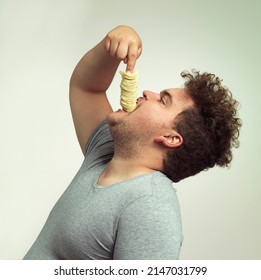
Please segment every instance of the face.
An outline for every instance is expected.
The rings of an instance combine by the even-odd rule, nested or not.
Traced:
[[[144,91],[142,97],[138,98],[136,109],[130,113],[127,113],[121,110],[113,113],[107,118],[110,126],[112,135],[114,139],[125,141],[128,139],[129,144],[132,140],[137,143],[144,144],[148,144],[148,142],[153,142],[155,137],[160,135],[165,132],[172,129],[173,125],[173,121],[178,114],[188,107],[193,106],[193,101],[182,88],[177,88],[173,89],[168,89],[164,90],[159,94],[149,91]],[[122,141],[120,144],[123,145]]]

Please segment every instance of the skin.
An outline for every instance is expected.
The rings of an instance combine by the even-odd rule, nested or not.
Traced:
[[[165,154],[169,149],[173,149],[179,147],[183,142],[182,136],[172,129],[172,124],[174,119],[183,109],[193,105],[192,101],[183,89],[168,89],[163,91],[159,94],[149,91],[144,91],[142,97],[138,99],[136,108],[132,113],[127,113],[121,110],[113,112],[106,95],[106,92],[110,85],[121,61],[126,62],[126,71],[133,72],[137,60],[140,56],[142,52],[142,43],[140,38],[136,31],[129,27],[125,26],[118,26],[109,32],[102,41],[84,55],[74,70],[70,82],[70,102],[73,119],[78,140],[82,150],[84,152],[87,141],[95,129],[103,120],[107,119],[115,142],[115,152],[113,157],[100,177],[98,181],[99,185],[108,185],[132,178],[142,174],[150,173],[156,170],[162,170],[162,161]]]
[[[139,175],[156,171],[161,171],[163,167],[163,158],[167,151],[179,147],[182,143],[183,137],[172,128],[174,118],[185,109],[194,105],[192,100],[183,89],[179,88],[174,89],[168,89],[163,91],[159,94],[149,91],[143,91],[143,97],[138,99],[137,106],[133,112],[127,113],[121,110],[110,114],[108,120],[113,138],[115,142],[115,152],[114,156],[103,174],[97,183],[107,185],[135,177]]]

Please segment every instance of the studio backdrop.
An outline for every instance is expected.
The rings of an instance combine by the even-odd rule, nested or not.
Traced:
[[[229,169],[215,168],[175,184],[180,202],[183,223],[184,239],[180,259],[261,259],[261,192],[260,187],[261,175],[260,164],[261,148],[259,136],[261,114],[260,73],[260,53],[261,47],[260,28],[261,24],[260,15],[261,3],[257,0],[242,1],[208,0],[189,1],[169,0],[143,1],[133,0],[129,2],[118,0],[44,0],[0,0],[0,125],[1,129],[0,164],[0,259],[22,259],[40,232],[53,206],[69,184],[83,161],[83,157],[77,141],[70,112],[68,90],[70,75],[81,56],[103,38],[108,31],[118,25],[130,25],[137,30],[143,40],[143,53],[136,65],[136,69],[139,73],[139,96],[145,88],[157,92],[166,88],[182,86],[184,81],[180,76],[181,71],[195,69],[215,73],[231,91],[241,105],[239,115],[243,122],[240,138],[241,143],[240,148],[234,151],[232,164]],[[119,108],[119,91],[120,75],[118,72],[109,90],[109,98],[115,110]],[[124,65],[120,64],[119,70],[124,70]]]

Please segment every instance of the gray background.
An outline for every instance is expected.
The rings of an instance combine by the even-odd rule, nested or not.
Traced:
[[[183,82],[179,75],[182,70],[194,68],[215,73],[221,78],[241,104],[240,115],[244,125],[241,131],[241,148],[234,151],[234,160],[230,170],[217,168],[188,179],[176,185],[181,205],[184,231],[184,243],[180,259],[261,259],[261,235],[260,146],[259,141],[261,97],[260,92],[260,15],[261,5],[259,0],[239,1],[212,0],[184,1],[166,0],[154,1],[48,0],[43,1],[37,0],[1,0],[0,5],[0,123],[1,130],[0,161],[1,174],[0,179],[0,259],[21,259],[32,244],[42,227],[52,207],[68,185],[77,171],[83,159],[75,135],[68,102],[68,85],[71,74],[76,64],[84,53],[102,39],[109,30],[120,24],[131,25],[138,31],[143,41],[143,53],[135,69],[139,72],[139,93],[146,89],[158,92],[165,88],[182,86]],[[120,76],[118,74],[109,91],[114,110],[119,108],[119,88]],[[125,69],[122,64],[119,69]]]

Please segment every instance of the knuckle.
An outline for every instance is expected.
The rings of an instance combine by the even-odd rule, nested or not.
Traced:
[[[128,55],[128,58],[131,60],[135,60],[137,56],[135,55],[137,54],[131,53]]]

